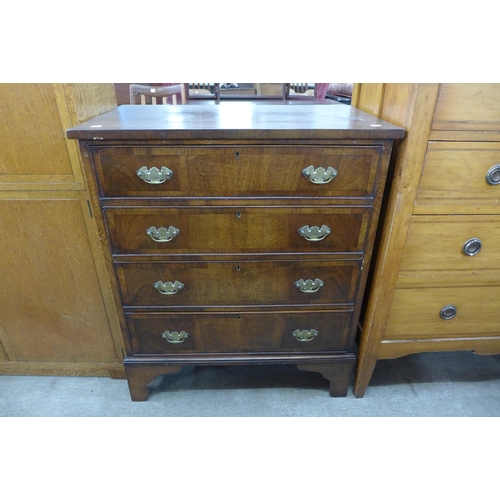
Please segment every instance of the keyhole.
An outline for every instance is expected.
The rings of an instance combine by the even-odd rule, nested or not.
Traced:
[[[242,211],[237,211],[236,213],[236,217],[239,218],[241,218],[242,213],[240,212]]]
[[[237,151],[235,153],[235,159],[237,159],[237,161],[240,157],[240,153],[241,152]]]
[[[241,321],[242,318],[240,317],[242,316],[238,316],[238,321]]]
[[[238,273],[241,269],[239,265],[238,265],[236,269],[237,269]]]

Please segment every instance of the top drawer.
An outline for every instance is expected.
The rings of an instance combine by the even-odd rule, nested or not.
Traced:
[[[321,197],[359,197],[372,198],[383,146],[298,147],[294,146],[269,147],[265,146],[208,147],[96,147],[91,149],[92,159],[96,169],[102,197],[238,197],[242,196]]]
[[[441,84],[435,110],[432,128],[434,130],[476,130],[495,131],[500,130],[500,84],[472,84]]]
[[[480,205],[487,205],[499,207],[500,189],[500,143],[492,142],[461,142],[429,141],[428,147],[415,205],[422,206],[453,206],[454,213],[457,213],[457,207],[463,211],[463,207],[476,207]]]

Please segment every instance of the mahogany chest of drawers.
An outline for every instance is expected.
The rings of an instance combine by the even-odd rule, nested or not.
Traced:
[[[274,105],[243,103],[225,103],[218,105],[156,106],[123,106],[67,131],[69,138],[79,139],[94,213],[99,226],[122,324],[125,352],[124,364],[133,401],[148,399],[148,385],[159,375],[180,371],[184,365],[249,364],[285,363],[321,373],[330,383],[331,396],[346,396],[355,359],[355,336],[393,143],[405,131],[346,105]]]

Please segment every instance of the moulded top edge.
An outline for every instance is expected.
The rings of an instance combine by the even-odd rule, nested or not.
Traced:
[[[326,105],[316,104],[296,106],[256,105],[249,103],[223,103],[219,105],[156,106],[148,105],[124,105],[72,128],[67,131],[68,138],[86,140],[110,140],[114,139],[133,140],[180,139],[401,139],[405,133],[403,129],[347,105]]]

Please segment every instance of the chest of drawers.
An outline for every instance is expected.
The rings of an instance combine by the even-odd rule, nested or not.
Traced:
[[[424,352],[470,350],[480,354],[500,354],[500,316],[498,306],[500,287],[500,206],[498,197],[500,186],[500,84],[387,84],[383,94],[382,116],[404,125],[408,132],[396,158],[395,179],[389,197],[377,262],[372,268],[374,276],[362,332],[354,393],[360,398],[364,395],[377,360],[394,358]]]
[[[127,377],[133,401],[148,399],[148,384],[160,375],[175,372],[188,365],[239,364],[285,363],[321,373],[330,383],[331,396],[345,396],[356,357],[354,340],[393,142],[405,131],[345,105],[271,105],[243,103],[225,103],[211,106],[123,106],[68,131],[68,137],[79,139],[95,213],[122,323]]]

